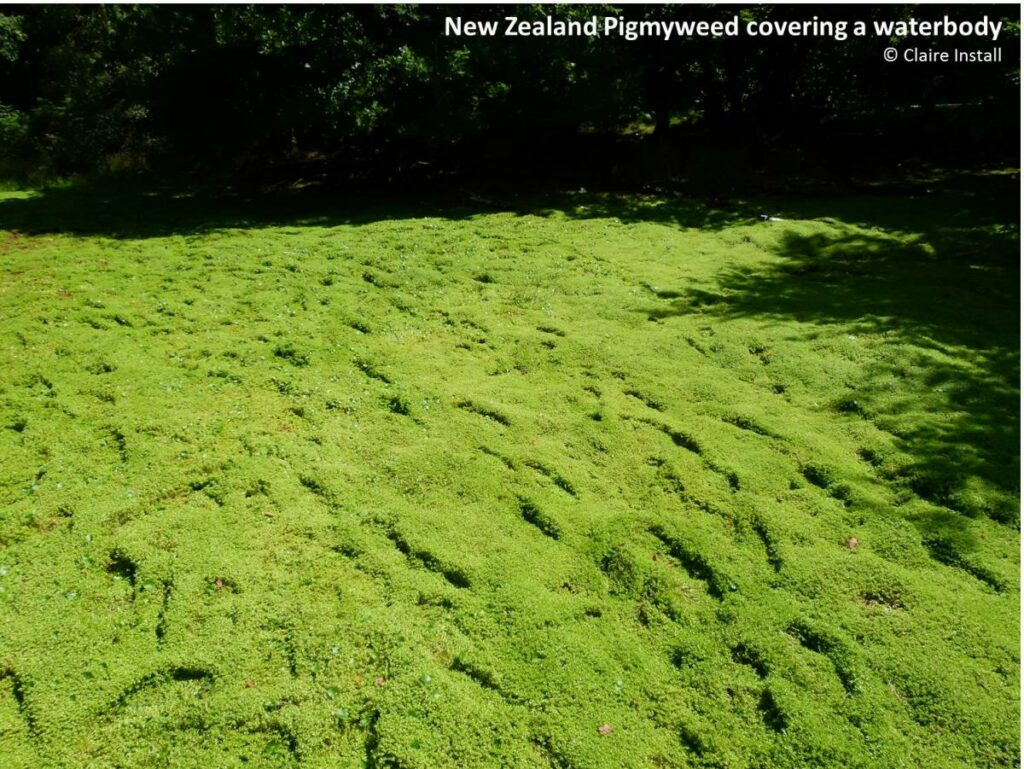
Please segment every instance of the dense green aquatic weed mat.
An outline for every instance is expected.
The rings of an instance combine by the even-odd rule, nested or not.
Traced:
[[[1018,236],[1013,196],[996,210],[987,198],[945,191],[926,199],[873,197],[780,203],[784,221],[763,223],[743,212],[706,212],[686,201],[579,196],[453,216],[382,212],[356,220],[281,215],[279,222],[219,220],[216,211],[139,222],[129,208],[95,221],[38,195],[8,193],[0,203],[0,761],[2,766],[741,767],[1011,766],[1019,739]]]

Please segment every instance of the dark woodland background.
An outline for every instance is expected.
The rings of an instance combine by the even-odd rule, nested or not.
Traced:
[[[306,180],[319,183],[406,186],[450,180],[512,185],[583,184],[619,189],[663,183],[722,195],[762,183],[856,185],[861,178],[898,175],[935,165],[951,168],[1019,165],[1019,6],[631,6],[618,10],[610,6],[53,6],[0,7],[0,177],[32,183],[55,178],[151,173],[229,176],[269,184]],[[747,38],[656,40],[444,37],[444,18],[544,17],[581,18],[619,12],[630,18],[781,19],[963,18],[1002,17],[1002,64],[886,64],[880,54],[891,42],[883,39]],[[992,48],[990,40],[941,39],[893,41],[899,46]]]

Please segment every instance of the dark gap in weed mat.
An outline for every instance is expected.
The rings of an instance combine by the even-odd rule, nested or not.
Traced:
[[[736,586],[727,578],[710,565],[705,556],[691,549],[678,539],[671,536],[660,526],[653,526],[647,530],[666,547],[669,553],[683,568],[691,577],[704,583],[709,595],[718,600],[723,600],[726,594],[736,590]]]
[[[959,550],[955,543],[941,536],[933,537],[926,536],[922,543],[929,554],[935,561],[946,566],[960,570],[980,581],[997,593],[1003,593],[1006,588],[1004,581],[989,570],[968,560]]]
[[[378,708],[374,708],[365,719],[366,735],[364,746],[365,764],[365,769],[388,769],[390,761],[386,764],[382,764],[378,762],[378,755],[380,747],[380,738],[378,728],[381,713]]]
[[[299,749],[299,741],[294,731],[286,725],[274,720],[261,727],[249,731],[266,735],[270,735],[277,738],[269,741],[265,744],[262,750],[263,755],[270,758],[281,755],[283,749],[293,761],[300,765],[302,761],[302,755]]]
[[[682,298],[686,296],[685,292],[668,289],[661,289],[654,286],[647,282],[640,282],[641,287],[648,291],[656,297],[662,299],[673,299]]]
[[[741,486],[740,478],[734,471],[723,468],[712,462],[707,462],[707,468],[722,476],[726,481],[731,491],[736,492],[740,490]]]
[[[687,495],[684,502],[692,505],[703,512],[717,517],[724,520],[732,527],[736,525],[736,518],[721,508],[704,499],[698,498],[692,495]]]
[[[858,416],[862,418],[869,419],[870,417],[863,404],[851,397],[846,397],[838,400],[832,404],[832,407],[837,413]]]
[[[677,474],[662,463],[659,463],[659,467],[658,474],[663,483],[664,488],[681,502],[685,503],[691,501],[686,491],[684,482]]]
[[[799,641],[802,646],[807,649],[816,653],[826,655],[834,648],[835,644],[831,639],[824,635],[819,633],[803,623],[799,622],[794,622],[786,629],[790,634]]]
[[[748,347],[748,352],[759,359],[762,364],[766,366],[771,363],[771,352],[767,346],[759,344],[755,344]]]
[[[107,573],[117,578],[125,580],[128,584],[132,593],[132,600],[135,600],[136,578],[138,567],[137,563],[120,549],[116,549],[111,551],[106,569]]]
[[[127,439],[122,431],[118,428],[110,428],[109,434],[114,441],[115,446],[121,462],[124,463],[128,461]]]
[[[515,470],[516,468],[515,464],[512,460],[497,452],[485,446],[480,446],[478,450],[486,455],[493,457],[499,461],[509,470]]]
[[[355,560],[364,555],[364,551],[349,542],[346,542],[339,545],[332,545],[330,548],[331,552],[335,553],[351,560]]]
[[[277,392],[282,395],[292,395],[296,390],[290,381],[279,379],[276,377],[271,377],[270,380]]]
[[[170,606],[170,602],[174,588],[174,582],[173,577],[169,577],[161,582],[161,600],[154,631],[158,648],[162,646],[165,640],[167,630],[168,614]]]
[[[293,679],[298,677],[298,655],[294,640],[293,630],[276,623],[276,630],[283,631],[281,634],[281,644],[283,648],[289,674]]]
[[[781,572],[784,564],[775,539],[764,520],[759,516],[755,516],[751,521],[751,526],[763,545],[765,550],[767,559],[769,564],[776,573]]]
[[[353,363],[358,369],[368,377],[386,384],[392,384],[392,380],[387,376],[381,372],[370,363],[364,360],[356,359]]]
[[[510,426],[510,420],[503,414],[491,408],[481,405],[469,400],[460,400],[455,405],[459,408],[473,413],[504,426]]]
[[[859,601],[864,605],[868,607],[882,607],[890,611],[897,611],[905,609],[906,605],[904,600],[903,589],[897,585],[891,585],[889,586],[862,591],[859,596]]]
[[[766,678],[770,672],[770,667],[760,652],[743,643],[740,643],[732,648],[732,658],[736,663],[745,665],[749,667],[762,679]]]
[[[555,769],[575,769],[574,764],[564,755],[553,746],[550,736],[535,736],[532,741],[537,747],[541,749],[551,765]]]
[[[882,466],[885,461],[883,456],[878,452],[870,448],[864,447],[857,450],[857,456],[874,468],[878,468]]]
[[[385,400],[385,404],[390,412],[394,413],[401,416],[410,416],[410,406],[408,401],[399,396],[395,395]]]
[[[777,733],[782,734],[786,732],[788,725],[788,719],[785,713],[778,704],[770,689],[765,686],[759,698],[757,707],[762,716],[763,721],[768,728]]]
[[[453,586],[462,589],[471,587],[469,577],[459,570],[446,566],[432,554],[427,551],[413,548],[410,544],[397,530],[390,526],[385,529],[385,535],[404,556],[412,563],[416,563],[430,571],[440,575]]]
[[[471,679],[482,688],[495,692],[504,699],[505,695],[502,690],[497,679],[494,674],[470,663],[462,657],[457,657],[450,663],[450,669],[460,673]]]
[[[329,496],[328,490],[322,482],[309,476],[303,475],[299,475],[299,481],[302,486],[315,496],[325,498]]]
[[[519,498],[519,509],[522,517],[526,521],[537,528],[543,534],[555,540],[560,539],[561,534],[558,526],[551,518],[543,513],[534,503],[527,499],[523,498]]]
[[[172,666],[154,672],[144,676],[130,685],[118,696],[113,704],[114,709],[124,709],[135,695],[148,688],[160,686],[169,683],[202,683],[205,691],[214,685],[214,676],[212,672],[204,668],[185,666]]]
[[[11,691],[20,715],[33,739],[37,741],[41,738],[35,714],[26,699],[26,683],[22,676],[8,662],[0,666],[0,681],[7,680],[11,681]]]
[[[691,650],[684,647],[676,647],[671,650],[668,656],[669,661],[672,666],[678,670],[684,670],[696,662]]]
[[[636,421],[650,426],[660,431],[668,436],[676,446],[684,449],[702,457],[705,455],[699,443],[689,434],[676,430],[664,424],[651,419],[625,416],[623,419]],[[723,477],[732,492],[738,492],[741,487],[741,481],[736,472],[722,467],[709,459],[704,458],[704,465],[713,472]],[[699,505],[704,504],[696,500],[693,500]]]
[[[270,494],[270,484],[266,482],[263,478],[257,478],[255,482],[245,490],[245,498],[249,500],[255,497],[268,497]]]
[[[390,288],[399,288],[398,284],[388,281],[369,271],[365,271],[362,276],[363,281],[377,288],[387,289]]]
[[[806,465],[801,468],[801,473],[808,482],[824,491],[827,495],[840,502],[846,507],[850,507],[854,502],[851,488],[845,484],[838,483],[832,470],[814,465]]]
[[[578,496],[576,489],[568,480],[536,460],[525,460],[523,464],[550,479],[555,486],[574,498]]]
[[[219,487],[215,478],[207,478],[207,479],[192,481],[187,484],[189,489],[194,492],[199,493],[211,500],[220,507],[224,507],[225,499],[223,491]]]
[[[770,431],[760,426],[754,422],[744,417],[737,415],[732,415],[723,418],[723,421],[745,431],[750,432],[765,437],[775,437]]]
[[[88,373],[98,376],[116,371],[116,367],[104,361],[98,361],[88,365],[84,368]]]
[[[828,494],[846,507],[852,506],[854,502],[853,495],[851,488],[844,484],[838,484],[828,488]]]
[[[856,673],[853,666],[851,650],[842,642],[812,628],[803,622],[798,621],[790,624],[786,631],[801,644],[805,649],[825,657],[831,662],[839,680],[847,694],[855,694],[859,689]]]
[[[642,569],[626,548],[621,545],[614,545],[603,554],[599,562],[599,567],[611,583],[611,594],[636,597],[641,591],[643,580]]]
[[[832,473],[825,469],[815,466],[809,465],[801,468],[801,473],[807,481],[821,489],[826,490],[833,482]]]
[[[662,403],[634,389],[626,389],[623,394],[638,400],[650,409],[661,412],[666,411],[666,406]]]
[[[169,671],[169,679],[176,682],[195,681],[212,681],[212,674],[208,671],[202,668],[184,667],[175,667]]]
[[[706,756],[711,752],[706,740],[700,734],[694,730],[685,726],[679,728],[679,741],[683,748],[690,753],[700,757]]]
[[[306,367],[310,365],[310,359],[308,354],[299,351],[291,344],[276,346],[274,352],[275,357],[282,359],[296,367]]]
[[[674,445],[691,452],[699,456],[703,455],[703,450],[697,441],[693,437],[686,433],[675,429],[665,424],[642,417],[639,421],[649,425],[657,429],[670,438]]]

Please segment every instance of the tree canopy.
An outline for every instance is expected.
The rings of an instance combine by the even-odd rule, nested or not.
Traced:
[[[638,19],[786,20],[809,15],[793,7],[677,6],[513,6],[202,6],[13,6],[0,11],[0,173],[7,175],[221,167],[360,158],[442,157],[454,147],[499,147],[510,142],[545,142],[588,134],[651,133],[705,146],[728,142],[760,147],[812,137],[880,135],[896,144],[902,130],[916,147],[943,104],[985,111],[986,137],[967,131],[974,143],[997,141],[1013,147],[1019,102],[1018,19],[1008,19],[999,42],[1008,61],[990,66],[886,64],[880,54],[886,42],[877,38],[762,37],[670,39],[453,37],[444,35],[445,16],[499,20],[505,17],[581,19],[618,13]],[[812,9],[822,19],[941,17],[1007,17],[1008,7],[822,7]]]

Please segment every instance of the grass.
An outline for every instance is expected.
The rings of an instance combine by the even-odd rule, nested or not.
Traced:
[[[1016,765],[1019,740],[1019,243],[1016,178],[962,176],[923,194],[772,201],[783,222],[757,222],[757,205],[716,212],[690,200],[574,195],[463,207],[395,206],[351,215],[330,205],[68,190],[3,194],[0,207],[0,765],[7,767],[687,767],[991,767]]]

